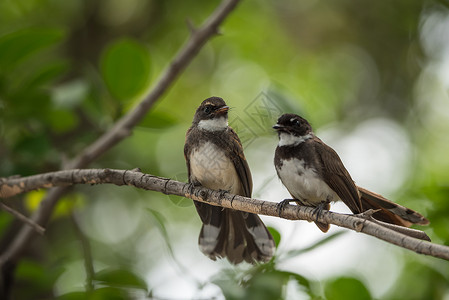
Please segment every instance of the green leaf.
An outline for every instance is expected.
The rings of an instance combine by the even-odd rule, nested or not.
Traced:
[[[40,159],[46,155],[51,148],[51,144],[48,136],[43,133],[31,135],[29,135],[22,138],[15,146],[14,150],[16,154],[20,154],[22,157],[26,155],[26,158],[34,157],[36,159]]]
[[[54,62],[48,62],[43,66],[39,69],[27,79],[28,82],[24,85],[29,87],[27,88],[32,88],[36,87],[41,86],[49,82],[53,81],[60,76],[69,69],[69,64],[65,61],[56,61]]]
[[[101,57],[100,66],[102,75],[107,86],[112,95],[120,100],[129,100],[136,96],[147,86],[150,75],[150,57],[147,49],[137,42],[129,39],[122,39],[107,47]]]
[[[246,290],[246,297],[243,299],[254,300],[267,300],[282,299],[283,291],[289,279],[289,275],[279,271],[274,270],[270,272],[260,273],[256,273],[253,278],[248,281],[248,286]]]
[[[361,281],[355,278],[345,277],[340,277],[326,284],[325,289],[325,293],[326,299],[331,300],[345,300],[350,299],[365,300],[372,299],[369,291]]]
[[[125,300],[134,299],[125,291],[126,290],[109,287],[104,287],[106,288],[101,288],[97,289],[91,293],[87,299],[90,300]]]
[[[64,31],[57,29],[29,28],[31,29],[25,29],[13,32],[0,37],[0,71],[5,71],[15,66],[29,57],[43,49],[60,42],[64,36]]]
[[[311,294],[311,285],[308,279],[303,276],[296,273],[286,271],[282,271],[286,276],[290,276],[289,277],[294,279],[300,286],[304,287],[309,295]]]
[[[279,244],[281,240],[281,235],[275,228],[271,227],[267,227],[267,228],[272,236],[274,240],[276,247],[280,245]]]
[[[57,300],[82,300],[89,299],[89,293],[87,292],[72,292],[70,293],[64,294],[58,297],[57,296]]]
[[[164,238],[164,239],[168,239],[168,233],[165,226],[166,219],[165,218],[162,214],[155,210],[148,208],[147,209],[147,210],[151,215],[156,224]]]
[[[230,300],[245,299],[245,289],[234,281],[229,279],[230,278],[217,278],[212,280],[212,283],[216,284],[221,290],[226,300]]]
[[[4,214],[0,214],[0,235],[4,235],[7,230],[8,230],[9,226],[14,219],[12,215],[10,214],[6,214],[2,213]]]
[[[140,126],[153,129],[163,129],[171,127],[177,124],[178,124],[178,122],[176,118],[175,118],[171,115],[167,113],[158,111],[153,111],[147,115],[139,125]]]
[[[129,270],[109,268],[96,273],[95,278],[96,281],[109,286],[116,287],[128,287],[141,289],[146,290],[147,286],[144,280],[139,276]]]
[[[68,131],[72,129],[78,125],[78,118],[72,111],[68,110],[58,109],[60,110],[55,110],[51,111],[47,117],[50,125],[54,132],[59,133],[63,133]]]
[[[56,280],[61,274],[63,270],[62,268],[57,268],[46,266],[41,263],[36,262],[28,259],[22,259],[18,264],[15,273],[15,279],[17,279],[17,282],[21,282],[29,288],[19,292],[22,296],[21,299],[28,299],[32,296],[33,292],[36,294],[42,293],[51,289],[54,284]]]
[[[313,250],[325,244],[330,242],[340,236],[346,233],[346,231],[339,231],[333,234],[329,235],[328,235],[324,238],[320,240],[308,247],[301,249],[297,249],[289,251],[284,255],[281,258],[286,259],[294,257],[305,253]]]
[[[128,300],[133,298],[125,291],[121,289],[108,287],[103,287],[105,288],[100,288],[95,290],[91,292],[73,292],[62,295],[57,298],[59,300]]]

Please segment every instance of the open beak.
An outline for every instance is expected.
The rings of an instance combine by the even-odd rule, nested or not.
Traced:
[[[225,113],[229,110],[229,106],[225,106],[221,107],[215,111],[215,113],[220,114]]]

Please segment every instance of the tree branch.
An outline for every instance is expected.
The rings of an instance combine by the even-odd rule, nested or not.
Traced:
[[[132,129],[139,123],[154,104],[168,89],[185,69],[208,40],[218,33],[218,28],[225,19],[236,6],[240,0],[223,0],[215,10],[201,26],[193,31],[187,42],[183,45],[162,74],[148,94],[134,109],[118,120],[114,126],[63,167],[65,169],[84,168],[100,156],[122,140],[131,134]],[[9,261],[13,261],[17,259],[30,240],[34,235],[34,230],[25,225],[0,257],[0,266]],[[48,221],[58,200],[68,190],[64,187],[58,187],[50,191],[42,202],[39,208],[32,216],[32,221],[41,225],[45,225]]]
[[[217,206],[258,214],[279,217],[292,220],[299,220],[318,221],[323,223],[332,224],[376,237],[385,241],[418,253],[432,256],[449,260],[449,247],[432,243],[414,238],[387,227],[377,221],[373,221],[363,215],[349,215],[325,211],[317,217],[314,213],[314,209],[310,207],[294,205],[287,205],[279,214],[276,202],[264,201],[212,190],[201,187],[195,187],[189,184],[136,171],[105,169],[75,169],[42,174],[21,178],[13,178],[0,181],[0,198],[9,197],[32,190],[43,187],[66,186],[76,184],[103,184],[128,185],[147,190],[157,191],[166,194],[176,195]]]
[[[0,208],[6,211],[21,221],[25,223],[35,230],[38,233],[42,235],[45,233],[45,229],[41,226],[38,224],[34,222],[24,215],[8,206],[2,202],[0,202]]]

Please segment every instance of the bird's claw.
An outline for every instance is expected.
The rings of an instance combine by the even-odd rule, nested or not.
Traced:
[[[328,209],[329,201],[324,201],[319,204],[319,205],[315,207],[312,213],[312,217],[314,215],[316,215],[315,222],[319,222],[318,220],[319,218],[322,214],[323,210],[327,210]]]
[[[286,205],[290,204],[290,202],[294,202],[296,200],[292,199],[284,199],[284,200],[276,204],[276,210],[279,216],[280,217],[282,213],[285,208]]]
[[[189,194],[192,195],[193,195],[194,187],[195,189],[195,184],[190,182],[188,183],[188,187],[187,189]]]
[[[220,197],[221,198],[223,198],[226,193],[230,193],[226,190],[219,189],[221,190],[218,190]]]

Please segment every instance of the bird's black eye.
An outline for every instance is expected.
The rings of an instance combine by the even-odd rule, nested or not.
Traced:
[[[213,108],[209,105],[204,108],[204,112],[207,114],[211,113],[212,109]]]
[[[291,124],[295,126],[300,126],[301,124],[300,120],[294,118],[290,120]]]

